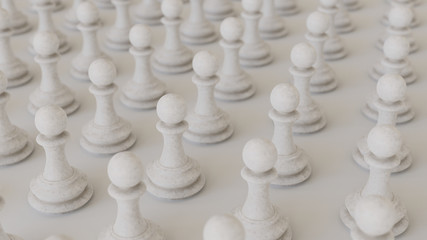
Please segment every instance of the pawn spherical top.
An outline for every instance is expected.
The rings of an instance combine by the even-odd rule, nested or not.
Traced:
[[[385,57],[392,60],[399,60],[403,59],[409,54],[410,46],[409,42],[405,37],[397,36],[390,36],[390,37],[386,39],[384,43],[383,50]]]
[[[98,86],[107,86],[113,83],[115,79],[117,74],[115,65],[112,61],[104,58],[100,58],[91,63],[89,67],[88,72],[89,77],[93,84],[97,85]]]
[[[246,143],[243,149],[242,157],[245,164],[247,168],[248,168],[254,172],[258,173],[262,173],[267,171],[273,168],[277,160],[277,151],[274,145],[271,141],[264,139],[257,138],[251,140]]]
[[[329,29],[330,25],[330,18],[326,14],[316,11],[309,15],[306,22],[306,26],[309,32],[315,34],[323,34]]]
[[[3,72],[0,71],[0,94],[4,93],[6,91],[8,84],[8,80]]]
[[[34,37],[33,42],[33,47],[36,53],[43,56],[48,56],[54,54],[58,52],[60,42],[56,34],[52,32],[44,31],[40,32],[37,32]]]
[[[204,227],[203,234],[203,240],[245,240],[245,234],[243,226],[237,218],[230,214],[222,214],[220,215],[216,215],[211,217],[207,222]]]
[[[183,5],[182,0],[163,0],[161,4],[161,10],[164,16],[168,18],[174,19],[179,18],[183,9]]]
[[[413,17],[413,13],[409,8],[398,5],[394,5],[390,10],[388,16],[389,21],[390,25],[394,27],[401,28],[408,27],[412,21]]]
[[[84,1],[79,4],[77,8],[76,13],[78,21],[86,25],[90,25],[94,24],[98,22],[100,17],[98,9],[95,4],[90,1]]]
[[[221,35],[226,41],[233,42],[240,40],[242,36],[244,31],[244,27],[242,23],[238,18],[233,17],[229,17],[224,20],[223,21],[220,26],[220,31]]]
[[[400,75],[396,74],[387,74],[382,76],[379,80],[377,84],[377,92],[379,97],[383,100],[389,102],[396,102],[400,100],[405,99],[404,98],[406,94],[406,88],[407,88],[405,80]]]
[[[325,7],[330,8],[335,7],[337,5],[338,1],[339,0],[320,0],[320,4]]]
[[[201,77],[209,77],[214,76],[218,69],[218,63],[217,59],[211,52],[207,51],[199,51],[194,57],[192,62],[193,66],[194,72]]]
[[[10,27],[10,18],[9,14],[5,9],[1,8],[0,9],[0,29],[5,30],[5,29],[9,29]]]
[[[246,12],[253,13],[259,12],[263,2],[262,0],[242,0],[242,7]]]
[[[289,113],[295,111],[298,106],[299,102],[299,94],[297,90],[293,85],[286,83],[283,83],[276,85],[273,89],[270,96],[270,100],[273,107],[276,111],[285,113]]]
[[[125,152],[120,152],[114,155],[109,162],[108,167],[108,175],[113,185],[118,186],[116,187],[127,189],[135,186],[141,182],[144,174],[144,168],[141,162],[132,152],[127,151]]]
[[[35,115],[35,125],[38,131],[42,134],[49,137],[57,136],[58,135],[65,131],[67,124],[67,115],[63,109],[55,105],[49,105],[40,108]]]
[[[149,47],[150,47],[152,38],[152,34],[150,28],[147,26],[143,24],[135,24],[131,29],[129,33],[129,38],[132,45],[133,46],[137,48],[142,49]]]
[[[186,113],[186,104],[185,100],[182,96],[175,94],[170,93],[172,94],[167,94],[160,98],[157,104],[157,114],[161,121],[162,121],[168,124],[177,124],[181,122],[185,119]]]
[[[380,125],[374,127],[369,133],[367,138],[367,142],[369,151],[373,153],[376,156],[380,158],[388,158],[393,156],[397,154],[401,149],[403,143],[401,134],[394,126],[390,125]]]
[[[316,53],[315,49],[309,44],[304,42],[303,43],[299,43],[294,46],[291,51],[291,62],[298,68],[299,68],[303,69],[312,67],[316,60]]]

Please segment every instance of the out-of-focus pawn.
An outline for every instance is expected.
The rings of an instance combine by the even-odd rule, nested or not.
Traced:
[[[351,11],[355,11],[360,9],[361,7],[360,1],[358,0],[342,0],[343,3],[345,8],[347,9],[345,10]]]
[[[128,51],[130,46],[129,36],[129,32],[132,25],[130,18],[129,8],[131,4],[131,0],[111,0],[115,8],[116,17],[113,25],[108,31],[106,39],[106,45],[109,49],[119,51]]]
[[[130,108],[139,109],[151,109],[155,108],[159,99],[165,94],[166,90],[165,84],[157,79],[152,73],[150,61],[150,58],[153,52],[153,48],[151,46],[151,31],[146,25],[138,24],[132,27],[130,31],[129,36],[132,46],[130,50],[131,55],[133,55],[135,62],[135,66],[133,78],[127,82],[122,88],[120,99],[123,104]]]
[[[330,23],[329,28],[327,32],[328,38],[324,45],[324,56],[325,60],[337,60],[343,58],[347,55],[347,51],[345,50],[343,42],[340,36],[336,33],[335,24],[335,17],[339,10],[337,6],[339,0],[320,0],[318,10],[319,11],[328,15],[330,19]]]
[[[73,0],[73,4],[69,10],[67,12],[65,16],[64,23],[64,27],[68,29],[68,30],[77,31],[78,31],[77,24],[78,26],[79,22],[77,15],[78,13],[77,9],[80,4],[81,3],[87,1],[85,0]]]
[[[22,240],[21,238],[15,235],[9,234],[5,232],[0,223],[0,239],[5,240]],[[4,199],[0,196],[0,212],[3,208],[5,203]],[[242,239],[238,239],[240,240],[244,240],[243,237]]]
[[[181,24],[180,29],[180,35],[183,42],[187,44],[194,45],[199,45],[211,43],[217,40],[218,38],[214,25],[205,18],[203,10],[203,0],[190,0],[190,13],[187,19]]]
[[[400,36],[405,37],[409,41],[410,47],[409,53],[413,53],[417,51],[419,47],[416,43],[414,38],[412,35],[412,29],[410,28],[410,24],[413,18],[413,13],[408,7],[400,5],[396,5],[391,8],[388,14],[389,23],[391,23],[387,27],[387,33],[382,36],[377,42],[376,47],[381,50],[383,50],[384,43],[388,36]]]
[[[9,81],[8,88],[16,87],[27,83],[31,80],[33,76],[29,71],[27,66],[21,60],[16,57],[10,44],[10,38],[13,32],[10,26],[10,17],[6,10],[0,8],[0,70],[5,74]]]
[[[316,11],[308,16],[306,24],[308,31],[305,36],[312,46],[313,45],[316,50],[316,61],[314,64],[315,72],[313,76],[310,81],[310,91],[314,93],[323,93],[335,90],[338,84],[335,73],[329,65],[329,64],[325,62],[323,53],[324,45],[328,37],[326,32],[330,26],[330,22],[328,17],[326,14]]]
[[[169,74],[175,74],[187,72],[192,69],[192,64],[193,52],[182,44],[179,32],[180,25],[182,20],[180,16],[182,12],[183,8],[182,0],[163,0],[161,4],[161,8],[164,16],[161,20],[165,28],[165,39],[162,47],[157,48],[153,56],[153,69],[159,72]]]
[[[5,108],[10,96],[6,91],[8,81],[5,75],[0,71],[0,166],[8,165],[17,163],[27,158],[32,152],[34,148],[32,141],[30,141],[28,135],[21,129],[12,124],[9,119],[8,115]]]
[[[414,6],[415,6],[417,1],[415,0],[389,0],[389,5],[390,5],[389,9],[385,12],[381,19],[381,23],[386,26],[388,26],[390,25],[389,18],[389,10],[390,12],[392,8],[397,6],[407,8],[412,12],[412,17],[410,25],[411,28],[414,28],[419,26],[420,22],[416,14],[415,15]]]
[[[214,74],[218,71],[218,65],[217,60],[212,53],[205,51],[201,51],[196,54],[193,60],[194,73],[192,80],[196,86],[198,92],[196,105],[194,111],[190,113],[187,119],[190,128],[184,133],[184,138],[190,142],[199,143],[216,143],[224,141],[230,137],[234,131],[230,121],[229,115],[221,109],[217,107],[214,97],[214,88],[218,81],[218,77]]]
[[[109,195],[117,201],[117,216],[113,225],[110,226],[99,234],[98,240],[165,240],[164,234],[160,227],[142,216],[140,212],[139,202],[141,197],[145,192],[146,188],[142,180],[144,173],[144,168],[140,160],[132,152],[121,152],[114,155],[109,162],[108,167],[108,175],[111,182],[108,188]]]
[[[140,3],[136,6],[134,8],[133,13],[132,11],[133,18],[135,22],[140,23],[146,24],[152,26],[160,25],[161,23],[161,19],[163,16],[162,11],[161,13],[160,2],[157,0],[140,0]]]
[[[111,0],[93,0],[95,4],[96,4],[98,8],[103,9],[114,9],[115,7],[112,2]]]
[[[203,5],[203,9],[206,16],[209,20],[214,21],[221,21],[228,17],[230,17],[235,15],[235,11],[232,4],[231,0],[205,0]]]
[[[84,81],[89,81],[88,71],[90,64],[94,61],[99,58],[109,58],[105,53],[100,50],[97,35],[98,30],[101,28],[101,23],[98,10],[96,6],[90,1],[84,1],[77,7],[77,16],[79,23],[77,26],[78,30],[81,32],[82,38],[82,45],[81,52],[72,60],[70,72],[73,78]]]
[[[275,4],[274,0],[264,0],[263,3],[261,11],[262,12],[262,16],[259,23],[259,28],[260,34],[263,39],[276,39],[281,38],[287,35],[287,30],[284,25],[283,20],[282,18],[278,16],[276,9],[274,4]]]
[[[52,0],[52,1],[54,4],[53,12],[57,12],[63,10],[65,7],[65,3],[64,5],[63,0]]]
[[[274,240],[291,240],[292,236],[292,231],[288,219],[282,216],[276,206],[271,203],[269,195],[269,191],[270,183],[277,177],[277,173],[274,167],[277,160],[277,152],[273,143],[267,140],[257,138],[249,141],[244,145],[242,156],[245,166],[241,171],[241,175],[248,185],[248,194],[245,202],[242,207],[235,210],[234,214],[241,222],[245,229],[245,240],[252,240],[269,239]]]
[[[221,23],[220,30],[222,36],[222,40],[220,40],[220,45],[222,46],[224,53],[223,63],[218,75],[220,79],[218,83],[215,87],[215,98],[227,101],[237,101],[246,99],[254,95],[255,89],[252,78],[242,69],[239,63],[239,50],[242,45],[242,41],[240,40],[243,34],[243,25],[239,19],[230,17],[226,19]]]
[[[277,11],[279,15],[284,16],[291,16],[296,14],[300,12],[300,10],[296,2],[296,0],[275,0],[275,6]]]
[[[263,1],[261,0],[242,0],[243,11],[241,15],[245,23],[244,34],[242,39],[244,44],[240,49],[239,53],[240,59],[240,64],[245,67],[260,67],[271,63],[273,59],[269,45],[261,39],[259,29],[259,21],[262,15],[260,11]]]
[[[237,218],[230,214],[222,214],[220,215],[215,215],[210,218],[206,223],[203,230],[203,240],[245,240],[245,234],[243,226]]]
[[[40,108],[35,115],[35,125],[40,134],[37,137],[37,143],[43,147],[46,155],[44,170],[40,175],[32,180],[30,184],[30,191],[28,195],[29,204],[38,211],[48,214],[56,214],[65,213],[76,210],[82,207],[90,200],[93,194],[93,189],[87,180],[87,176],[74,167],[70,166],[67,160],[64,148],[69,134],[66,130],[67,122],[67,114],[58,106],[51,105]]]
[[[408,60],[408,56],[410,48],[410,45],[408,41],[405,37],[397,36],[390,36],[384,41],[383,52],[383,57],[380,62],[374,65],[369,74],[372,79],[376,81],[382,76],[386,73],[393,73],[401,75],[405,80],[407,85],[408,85],[416,81],[417,76],[414,72],[412,65]]]
[[[28,22],[28,18],[20,11],[19,11],[15,5],[14,0],[2,0],[1,3],[2,8],[3,8],[9,13],[10,17],[10,28],[12,29],[13,33],[11,34],[16,35],[17,35],[25,33],[31,30],[32,28],[31,24]]]
[[[334,19],[334,25],[337,33],[342,34],[348,33],[354,31],[355,28],[349,15],[344,5],[343,0],[338,0],[337,7],[338,7],[338,11],[335,16]]]
[[[34,50],[36,54],[34,60],[39,64],[41,72],[41,78],[39,87],[34,90],[30,95],[28,109],[31,114],[35,114],[39,108],[48,105],[56,105],[60,107],[69,115],[75,112],[79,108],[79,104],[75,99],[74,93],[65,85],[64,85],[59,77],[57,66],[57,64],[60,58],[58,51],[60,41],[55,33],[49,32],[38,32],[34,37],[33,42]]]
[[[298,90],[300,98],[300,102],[297,108],[300,117],[294,122],[293,133],[311,133],[316,132],[322,129],[326,126],[326,119],[318,105],[312,98],[309,90],[311,77],[315,74],[315,70],[313,66],[316,60],[316,51],[312,46],[306,43],[299,43],[292,48],[291,53],[291,61],[293,65],[289,70],[293,78],[293,84]]]

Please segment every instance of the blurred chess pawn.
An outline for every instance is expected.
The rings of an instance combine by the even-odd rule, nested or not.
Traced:
[[[31,30],[32,28],[31,24],[29,23],[28,19],[15,5],[15,0],[1,0],[1,6],[9,13],[10,17],[10,27],[13,31],[13,35],[18,35],[23,34]]]
[[[203,230],[203,240],[245,240],[245,234],[243,226],[237,218],[230,214],[220,214],[210,217],[206,223]]]

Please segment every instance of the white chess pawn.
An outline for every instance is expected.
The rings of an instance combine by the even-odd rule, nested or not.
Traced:
[[[157,106],[157,114],[160,120],[155,127],[162,133],[164,141],[162,153],[159,159],[152,162],[147,171],[147,179],[145,180],[148,192],[157,197],[167,199],[181,199],[193,196],[199,192],[205,186],[205,178],[202,173],[198,162],[187,156],[182,145],[182,135],[188,128],[188,124],[184,119],[186,115],[186,104],[184,98],[175,94],[167,94],[160,99]]]
[[[33,44],[36,55],[34,59],[39,65],[41,70],[41,78],[39,87],[34,90],[29,97],[29,102],[28,109],[31,114],[35,114],[38,108],[48,105],[56,105],[62,108],[68,115],[73,113],[79,108],[79,104],[75,99],[74,94],[67,86],[62,83],[58,73],[57,64],[60,58],[58,51],[59,45],[59,40],[56,34],[52,32],[37,32],[33,40]]]
[[[77,17],[79,22],[77,26],[78,30],[81,32],[82,38],[82,43],[81,52],[77,56],[72,59],[70,72],[72,77],[78,80],[89,81],[88,70],[91,63],[95,60],[99,58],[109,58],[105,53],[100,50],[97,37],[97,32],[101,27],[101,23],[98,10],[96,6],[90,1],[83,1],[77,8]]]
[[[98,8],[103,9],[114,9],[115,7],[112,2],[111,0],[94,0],[92,1],[96,4]]]
[[[337,33],[342,34],[353,32],[355,28],[349,15],[344,5],[344,0],[338,0],[337,7],[338,7],[338,11],[335,16],[334,19],[334,25]]]
[[[163,16],[162,11],[161,13],[160,2],[157,0],[140,0],[140,3],[136,6],[134,8],[132,15],[135,22],[145,24],[152,26],[159,25],[161,24],[161,19]]]
[[[413,18],[413,13],[408,7],[400,5],[394,5],[391,9],[388,14],[389,23],[391,23],[387,27],[387,33],[385,34],[377,41],[376,46],[378,49],[383,50],[383,46],[385,41],[388,36],[399,36],[406,37],[410,44],[410,53],[416,52],[419,48],[418,43],[417,45],[414,38],[412,35],[412,29],[410,28],[410,24]]]
[[[361,7],[360,1],[358,0],[342,0],[345,8],[349,11],[355,11],[360,9]]]
[[[347,55],[347,51],[345,50],[344,45],[340,36],[336,33],[335,24],[335,17],[339,10],[337,6],[339,0],[320,0],[319,3],[318,11],[329,15],[330,19],[330,24],[329,28],[327,32],[328,38],[324,45],[324,56],[325,60],[337,60],[343,58]]]
[[[22,240],[21,238],[15,235],[9,234],[5,232],[0,223],[0,239],[5,240]],[[0,212],[3,208],[5,203],[4,199],[0,196]],[[242,238],[241,240],[243,240]]]
[[[239,19],[231,17],[226,19],[221,23],[220,30],[223,39],[219,42],[223,49],[224,55],[222,66],[218,74],[220,79],[218,83],[215,87],[215,98],[220,99],[218,100],[233,101],[244,100],[254,95],[255,91],[255,87],[253,85],[251,76],[241,68],[239,61],[239,50],[242,45],[242,41],[240,40],[243,34],[243,25]]]
[[[262,16],[259,21],[259,30],[260,34],[263,39],[277,39],[286,36],[288,32],[284,25],[282,17],[278,16],[274,0],[264,0],[261,10]]]
[[[10,38],[13,32],[10,26],[10,16],[5,9],[0,8],[0,70],[5,74],[9,81],[9,88],[19,86],[28,83],[33,77],[29,71],[27,65],[22,62],[21,60],[16,57],[10,44]]]
[[[240,49],[239,54],[240,60],[240,64],[245,67],[260,67],[271,63],[273,59],[269,45],[261,39],[259,29],[259,21],[262,15],[260,11],[263,1],[261,0],[242,0],[242,4],[243,10],[240,16],[243,18],[245,26],[244,34],[242,39],[244,44]]]
[[[300,10],[296,2],[298,1],[294,0],[275,0],[275,6],[277,11],[279,15],[284,16],[289,16],[294,15],[300,12]]]
[[[375,64],[369,73],[370,77],[374,80],[377,81],[380,77],[386,73],[393,73],[401,75],[405,80],[407,85],[411,84],[417,79],[417,75],[415,74],[412,66],[408,59],[409,49],[410,51],[410,45],[408,41],[405,37],[397,36],[390,36],[384,41],[383,52],[383,57],[379,63]]]
[[[116,114],[114,107],[113,96],[116,91],[117,87],[114,83],[117,74],[115,66],[111,61],[104,58],[96,60],[89,66],[89,77],[92,83],[89,89],[90,93],[95,96],[96,106],[95,115],[93,119],[83,126],[80,143],[83,148],[89,152],[97,154],[111,154],[127,150],[135,143],[136,139],[135,135],[132,132],[132,127],[130,123],[126,121]]]
[[[158,47],[153,55],[153,67],[156,71],[168,74],[175,74],[187,72],[192,69],[192,64],[193,52],[182,44],[179,32],[179,27],[181,23],[181,17],[180,17],[183,7],[182,0],[163,0],[161,6],[162,12],[164,16],[161,20],[165,28],[165,39],[163,45],[159,49]]]
[[[0,71],[0,144],[0,166],[2,166],[17,163],[27,158],[32,152],[34,148],[32,141],[30,141],[28,135],[21,129],[13,125],[10,121],[7,112],[5,108],[10,96],[8,92],[6,92],[8,81],[5,75]]]
[[[40,134],[37,137],[37,143],[43,147],[46,155],[44,170],[40,175],[32,179],[28,196],[29,204],[38,211],[48,214],[54,214],[65,213],[76,210],[82,207],[90,200],[93,194],[93,188],[87,181],[87,176],[74,167],[70,166],[67,160],[64,148],[69,134],[66,130],[67,122],[67,115],[60,107],[53,105],[41,107],[35,115],[35,125]]]
[[[180,36],[183,42],[187,44],[194,45],[198,45],[211,43],[217,40],[218,38],[214,25],[205,18],[203,10],[203,0],[190,0],[190,13],[187,19],[183,21],[180,27]]]
[[[65,3],[64,5],[63,0],[52,0],[52,1],[54,4],[53,12],[57,12],[63,10],[65,7]]]
[[[300,183],[308,179],[311,174],[311,167],[309,163],[310,157],[305,152],[305,151],[296,145],[293,140],[292,131],[293,124],[298,118],[298,113],[296,110],[299,103],[299,95],[297,89],[289,83],[281,83],[273,88],[270,96],[270,100],[273,107],[269,112],[269,116],[272,120],[274,124],[274,131],[272,141],[275,145],[278,153],[278,159],[275,165],[275,168],[278,174],[277,178],[272,181],[272,185],[288,186]]]
[[[291,240],[292,236],[292,231],[288,219],[282,216],[276,206],[271,203],[269,195],[269,191],[270,183],[278,176],[274,166],[277,160],[277,152],[273,143],[267,140],[257,138],[249,141],[244,145],[242,156],[245,166],[241,171],[241,175],[248,185],[248,194],[245,202],[242,207],[235,210],[234,214],[241,222],[245,229],[246,240],[258,240],[262,239],[281,240]]]
[[[131,152],[121,152],[114,155],[109,162],[108,167],[108,175],[111,182],[108,188],[109,195],[117,201],[117,216],[113,225],[100,233],[97,239],[102,240],[165,240],[164,234],[160,227],[142,216],[140,212],[139,201],[141,197],[145,192],[146,188],[142,180],[144,173],[144,168],[140,160]]]
[[[152,73],[150,58],[153,52],[153,48],[151,46],[151,31],[146,25],[138,24],[132,27],[130,31],[129,36],[132,46],[130,50],[131,55],[133,55],[135,62],[134,74],[131,80],[127,81],[125,85],[122,88],[120,99],[122,103],[128,107],[136,109],[152,109],[156,107],[158,101],[166,92],[166,88],[165,84],[157,79]]]
[[[1,0],[1,6],[9,13],[10,17],[10,27],[13,31],[13,35],[17,35],[25,33],[31,30],[32,28],[31,24],[29,22],[27,17],[20,11],[19,11],[15,5],[15,0]]]
[[[300,98],[300,102],[296,110],[299,112],[299,117],[295,122],[293,128],[293,133],[311,133],[316,132],[322,129],[326,126],[326,120],[324,115],[317,104],[312,98],[309,91],[310,81],[315,72],[313,66],[316,60],[316,51],[312,46],[306,43],[299,43],[292,48],[290,57],[293,65],[289,70],[293,78],[293,84],[298,90]]]
[[[373,128],[368,135],[367,142],[369,153],[365,156],[365,160],[369,167],[370,172],[368,181],[362,190],[354,193],[348,196],[345,201],[345,206],[341,211],[341,219],[346,226],[352,230],[355,226],[355,208],[360,201],[367,196],[378,195],[391,201],[396,211],[396,217],[393,223],[393,234],[396,236],[402,234],[407,228],[409,223],[405,206],[402,203],[397,196],[392,193],[389,186],[390,174],[400,163],[399,158],[395,155],[402,149],[402,137],[399,131],[394,127],[390,125],[380,125]]]
[[[218,71],[218,65],[216,57],[212,53],[205,51],[201,51],[196,54],[193,60],[194,73],[192,80],[196,86],[198,92],[196,105],[194,111],[190,113],[187,119],[190,128],[184,133],[184,138],[190,142],[199,143],[216,143],[221,142],[229,138],[233,133],[233,126],[231,125],[229,115],[221,109],[217,107],[214,97],[214,88],[218,81],[218,77],[214,74]]]
[[[73,0],[73,4],[69,10],[67,12],[64,19],[64,27],[68,29],[68,30],[77,31],[78,31],[77,24],[78,26],[79,22],[77,15],[78,13],[77,9],[80,4],[81,3],[87,1],[85,0]]]
[[[328,38],[326,32],[330,26],[329,18],[326,14],[316,11],[308,16],[306,24],[308,31],[305,36],[310,43],[316,50],[316,56],[317,56],[315,64],[314,63],[315,72],[310,82],[310,91],[314,93],[323,93],[331,91],[335,89],[338,85],[335,73],[329,65],[329,64],[325,62],[324,57],[323,51],[325,42]]]
[[[235,11],[232,3],[231,0],[205,0],[203,5],[203,9],[206,16],[209,20],[214,21],[221,21],[228,17],[231,17],[235,15]]]
[[[245,234],[243,226],[237,218],[230,214],[219,214],[213,216],[209,218],[204,227],[203,232],[203,240],[245,240]]]
[[[52,12],[55,6],[54,2],[51,0],[34,0],[33,8],[37,11],[38,15],[38,27],[37,32],[52,32],[56,34],[59,40],[59,49],[57,50],[60,54],[64,54],[70,50],[71,46],[67,40],[65,35],[56,28],[55,23],[52,18]],[[34,47],[30,43],[29,49],[30,53],[34,54]]]
[[[376,93],[365,106],[363,110],[364,114],[375,114],[377,119],[377,125],[382,125],[387,124],[395,126],[396,124],[398,113],[407,112],[407,115],[414,116],[413,110],[406,100],[406,84],[404,80],[400,75],[394,74],[386,74],[380,78],[377,84],[377,88]],[[365,161],[364,156],[369,153],[366,136],[358,142],[358,148],[353,155],[353,159],[361,166],[365,168],[369,167]],[[400,164],[397,168],[393,169],[393,172],[400,172],[407,169],[412,164],[412,157],[407,146],[405,144],[396,156],[400,159]]]
[[[416,14],[415,15],[414,7],[417,3],[419,1],[413,0],[390,0],[389,3],[390,6],[388,11],[386,11],[381,19],[381,23],[386,26],[388,26],[390,25],[389,18],[389,11],[391,11],[392,8],[397,6],[400,7],[408,8],[412,13],[412,17],[410,25],[411,28],[414,28],[419,26],[420,22]]]
[[[109,49],[119,51],[128,51],[130,46],[129,36],[129,32],[132,25],[130,18],[129,8],[131,4],[131,0],[111,0],[115,8],[116,17],[113,25],[108,31],[106,38],[106,45]]]

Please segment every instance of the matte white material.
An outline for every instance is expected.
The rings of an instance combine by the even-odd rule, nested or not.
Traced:
[[[203,5],[203,9],[207,18],[212,21],[221,21],[228,17],[231,17],[235,15],[235,11],[231,0],[205,0]]]
[[[353,32],[355,29],[355,27],[349,14],[347,11],[346,7],[344,6],[344,2],[343,0],[339,0],[337,4],[338,10],[334,18],[334,25],[337,33],[342,34]]]
[[[10,17],[10,27],[13,31],[13,35],[19,35],[27,32],[31,30],[32,28],[31,24],[29,22],[27,17],[19,10],[18,9],[15,4],[15,0],[2,0],[1,3],[2,8],[3,8],[9,13]]]
[[[245,240],[245,234],[243,226],[237,218],[230,214],[219,214],[213,216],[209,218],[204,227],[203,232],[203,240]]]
[[[413,18],[410,24],[411,29],[412,28],[415,28],[419,26],[420,25],[420,21],[415,13],[414,8],[418,3],[419,5],[419,1],[415,0],[390,0],[386,2],[388,2],[390,6],[389,7],[384,13],[381,19],[381,23],[385,26],[391,25],[388,18],[389,12],[393,6],[400,6],[409,8],[413,13]]]
[[[355,11],[359,10],[362,6],[362,5],[359,0],[342,0],[343,3],[345,8],[349,11]]]
[[[277,39],[282,38],[286,36],[288,32],[284,24],[282,17],[278,16],[277,11],[275,7],[275,0],[264,0],[261,10],[262,16],[259,22],[259,30],[260,34],[263,39]]]
[[[130,18],[129,8],[131,4],[131,0],[110,0],[115,7],[116,17],[114,24],[109,28],[106,39],[106,45],[109,49],[119,51],[128,51],[130,46],[129,36],[129,32],[132,25]]]
[[[161,19],[163,16],[162,11],[161,13],[160,2],[157,0],[140,0],[139,4],[132,9],[131,11],[133,18],[136,23],[141,23],[146,24],[152,26],[160,25],[161,23]]]
[[[80,4],[81,3],[87,1],[85,0],[73,0],[73,3],[70,9],[67,10],[64,20],[64,27],[69,30],[76,31],[78,31],[77,25],[79,24],[79,21],[77,17],[77,9]]]
[[[190,0],[190,13],[187,19],[183,21],[180,27],[180,36],[183,42],[187,44],[194,45],[201,45],[211,43],[218,39],[218,34],[216,33],[214,25],[206,19],[204,14],[203,7],[203,0]]]
[[[296,14],[300,12],[300,10],[297,3],[297,0],[275,0],[275,3],[276,9],[279,15],[284,16],[291,16]]]
[[[103,9],[108,9],[106,10],[114,9],[115,7],[112,2],[111,0],[93,0],[96,4],[98,8]]]

